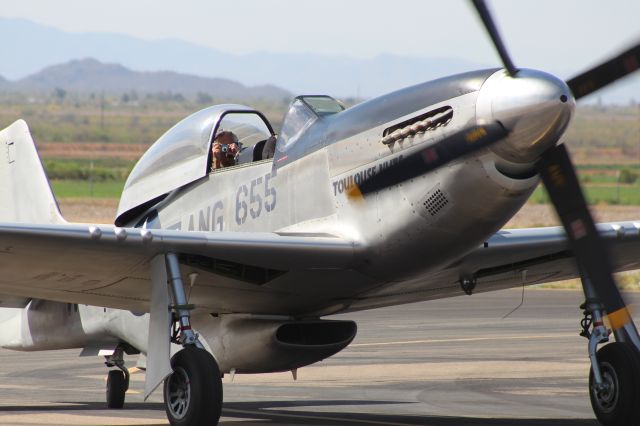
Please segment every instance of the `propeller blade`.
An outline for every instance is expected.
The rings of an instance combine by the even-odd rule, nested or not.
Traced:
[[[471,0],[484,25],[491,38],[505,67],[510,76],[514,76],[518,70],[514,65],[506,49],[491,15],[484,1],[485,0]]]
[[[613,277],[613,268],[603,241],[598,232],[587,205],[571,160],[565,147],[561,144],[546,151],[537,164],[538,170],[552,202],[561,220],[568,237],[570,246],[579,267],[592,283],[600,300],[605,308],[612,328],[617,329],[622,328],[632,320]]]
[[[498,141],[507,136],[508,132],[499,121],[487,124],[476,125],[453,134],[434,144],[424,149],[406,156],[394,165],[383,170],[357,185],[353,186],[347,195],[351,197],[365,195],[405,181],[418,176],[442,166],[458,158],[462,157]]]
[[[569,80],[567,83],[576,99],[581,98],[594,92],[635,71],[640,67],[640,43],[630,49],[599,65]]]

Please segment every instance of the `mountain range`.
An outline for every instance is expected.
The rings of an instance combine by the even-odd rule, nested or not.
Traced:
[[[4,52],[0,70],[0,88],[10,86],[19,87],[24,80],[37,85],[50,80],[39,72],[53,64],[60,64],[62,71],[72,61],[73,68],[89,70],[100,66],[88,61],[77,61],[83,58],[93,58],[109,66],[115,74],[102,83],[106,85],[121,81],[127,73],[141,73],[137,76],[130,75],[131,81],[136,80],[143,88],[148,77],[161,87],[173,86],[179,74],[190,75],[183,84],[192,90],[202,84],[212,84],[206,79],[214,79],[223,87],[222,80],[228,80],[229,85],[254,86],[251,90],[260,91],[282,90],[296,94],[327,94],[339,97],[355,96],[365,98],[376,96],[411,85],[460,72],[498,66],[498,58],[488,58],[487,63],[481,64],[454,57],[441,58],[404,56],[386,54],[366,59],[305,53],[297,54],[261,52],[241,55],[224,52],[224,45],[213,48],[174,39],[145,40],[125,35],[108,33],[71,33],[22,19],[0,18],[0,51]],[[600,97],[607,103],[628,103],[630,99],[640,99],[640,75],[635,75],[586,101],[591,103]],[[571,70],[571,64],[564,63],[557,66]],[[53,67],[47,70],[54,74],[58,71]]]
[[[123,35],[106,33],[71,33],[22,19],[0,18],[0,48],[11,58],[0,63],[0,75],[11,80],[21,79],[53,64],[61,64],[84,58],[93,58],[104,63],[117,63],[136,71],[151,71],[166,70],[193,75],[228,79],[250,86],[276,85],[296,94],[309,93],[324,93],[339,97],[359,95],[364,98],[374,96],[453,73],[492,66],[497,64],[479,64],[457,58],[435,58],[409,57],[387,54],[368,59],[310,54],[258,53],[238,55],[184,41],[168,39],[151,41]]]
[[[210,78],[178,73],[171,71],[141,72],[131,70],[119,64],[108,64],[90,58],[81,60],[73,60],[66,63],[47,67],[38,72],[13,82],[4,79],[0,80],[0,89],[7,91],[30,92],[50,92],[57,88],[76,93],[98,93],[102,92],[119,94],[134,91],[141,93],[169,92],[192,96],[199,92],[206,93],[217,99],[247,100],[249,99],[276,102],[291,98],[290,92],[272,85],[248,87],[232,80],[220,78]]]

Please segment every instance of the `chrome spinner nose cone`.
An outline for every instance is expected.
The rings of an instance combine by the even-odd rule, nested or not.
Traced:
[[[566,83],[554,76],[540,71],[526,69],[522,69],[513,78],[503,70],[497,72],[487,79],[481,88],[476,105],[476,115],[478,120],[499,121],[511,132],[508,138],[492,146],[491,150],[507,161],[517,163],[534,163],[544,151],[557,143],[567,127],[575,109],[575,101]]]

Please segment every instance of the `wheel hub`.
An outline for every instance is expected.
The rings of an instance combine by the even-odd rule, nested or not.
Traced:
[[[181,419],[185,417],[189,407],[191,390],[189,378],[185,370],[180,367],[176,367],[168,380],[168,384],[165,388],[165,399],[168,403],[167,406],[172,416],[177,419]]]
[[[604,412],[611,412],[616,406],[618,399],[618,392],[619,386],[617,374],[611,365],[607,361],[600,364],[602,372],[602,379],[603,381],[602,386],[595,386],[591,389],[595,397],[595,401],[599,407]]]

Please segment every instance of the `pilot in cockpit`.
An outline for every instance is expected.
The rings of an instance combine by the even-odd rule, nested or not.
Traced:
[[[213,169],[217,169],[232,166],[236,164],[236,157],[239,151],[238,137],[233,132],[229,131],[222,131],[215,136],[212,146]]]

